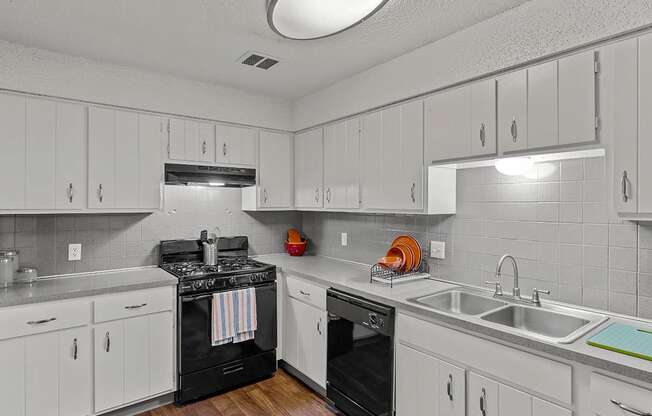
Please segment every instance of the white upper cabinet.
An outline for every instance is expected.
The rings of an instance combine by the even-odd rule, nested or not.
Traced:
[[[324,131],[324,207],[330,209],[355,209],[359,207],[360,195],[360,169],[359,165],[360,155],[360,119],[355,118],[327,126]]]
[[[276,132],[261,131],[259,147],[260,153],[258,175],[259,181],[258,194],[259,208],[289,209],[292,205],[293,174],[292,163],[292,138],[289,134]]]
[[[6,94],[0,94],[0,124],[2,128],[0,135],[0,143],[2,147],[0,154],[0,177],[12,179],[6,181],[0,194],[0,209],[23,209],[25,205],[25,189],[26,179],[25,174],[26,140],[26,98],[22,96]]]
[[[637,163],[638,167],[638,186],[634,186],[632,190],[621,188],[621,194],[626,194],[633,195],[636,189],[638,189],[638,212],[648,214],[652,213],[652,167],[650,161],[652,154],[652,121],[650,116],[652,109],[652,35],[647,35],[639,38],[638,99],[638,159]],[[621,181],[626,182],[630,179],[623,180],[622,177],[627,169],[623,168],[621,174]],[[626,183],[625,188],[630,184]],[[616,138],[620,141],[620,136]],[[637,150],[634,146],[633,150]],[[624,201],[623,197],[620,201]]]
[[[595,78],[598,67],[596,54],[593,50],[563,58],[558,61],[559,105],[559,144],[563,145],[596,141],[596,107]]]
[[[465,158],[471,156],[472,150],[471,139],[471,87],[466,86],[434,95],[425,100],[425,158],[427,164],[441,160]]]
[[[211,158],[208,154],[203,152],[204,148],[204,141],[206,141],[206,149],[210,144],[210,135],[200,137],[200,123],[192,120],[170,118],[168,122],[169,137],[168,138],[168,158],[172,160],[193,161],[201,161],[206,157]]]
[[[374,210],[414,211],[423,209],[423,101],[414,101],[363,116],[360,148],[361,152],[361,187],[362,205],[365,209]]]
[[[55,205],[57,209],[80,209],[85,208],[87,199],[87,168],[86,107],[76,104],[57,102],[55,158]]]
[[[496,154],[496,81],[493,79],[473,83],[470,88],[471,90],[471,154],[474,156]]]
[[[208,123],[199,123],[199,135],[198,139],[199,147],[199,160],[203,162],[207,162],[211,163],[215,161],[216,154],[215,149],[215,125]]]
[[[294,164],[295,204],[295,208],[318,208],[324,206],[323,169],[324,154],[323,137],[323,129],[316,129],[296,135],[294,139]]]
[[[553,146],[559,144],[558,111],[558,64],[556,60],[542,64],[527,69],[527,148],[537,148]]]
[[[156,117],[123,111],[101,108],[91,107],[89,114],[89,137],[88,144],[89,166],[88,193],[88,207],[94,209],[157,209],[160,205],[160,188],[162,169],[159,144],[162,136],[163,120]]]
[[[527,134],[528,130],[527,121],[527,70],[520,70],[498,78],[497,106],[498,120],[497,126],[499,149],[501,152],[505,152],[523,150],[527,148]]]
[[[28,98],[27,103],[26,144],[26,168],[25,209],[55,209],[55,165],[56,131],[56,102],[52,101]]]
[[[239,165],[254,167],[256,165],[258,132],[257,129],[251,128],[217,124],[215,138],[215,159],[217,163]]]

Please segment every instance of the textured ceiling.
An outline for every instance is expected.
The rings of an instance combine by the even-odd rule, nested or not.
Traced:
[[[269,28],[266,21],[265,0],[0,0],[0,38],[22,44],[95,59],[105,62],[132,66],[204,81],[223,84],[268,95],[292,99],[317,91],[335,82],[476,23],[522,3],[527,0],[390,0],[384,8],[363,24],[336,36],[315,41],[294,41],[281,38]],[[248,50],[265,53],[281,59],[281,63],[268,71],[245,67],[235,61]]]

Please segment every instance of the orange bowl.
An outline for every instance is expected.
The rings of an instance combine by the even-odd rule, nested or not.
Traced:
[[[377,263],[382,267],[386,269],[397,270],[402,267],[404,262],[403,258],[396,256],[386,256],[380,258]]]
[[[305,252],[307,245],[307,240],[303,240],[303,241],[296,243],[285,241],[285,245],[286,251],[290,256],[302,256]]]
[[[403,252],[404,264],[400,271],[408,272],[411,271],[414,266],[414,259],[415,261],[414,255],[410,247],[404,244],[397,244],[393,246]]]

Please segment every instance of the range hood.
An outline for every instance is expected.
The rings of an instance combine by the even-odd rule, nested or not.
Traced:
[[[179,164],[165,164],[165,184],[170,185],[202,186],[213,187],[221,187],[240,188],[256,185],[256,170],[252,168],[245,168],[214,166],[191,165]]]

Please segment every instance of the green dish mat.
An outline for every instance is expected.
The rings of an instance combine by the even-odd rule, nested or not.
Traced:
[[[641,329],[626,325],[617,323],[613,323],[587,341],[589,345],[628,355],[647,360],[652,361],[652,331]]]

